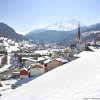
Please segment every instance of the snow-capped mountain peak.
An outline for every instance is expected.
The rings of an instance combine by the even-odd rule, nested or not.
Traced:
[[[45,27],[44,28],[44,29],[51,30],[64,31],[70,31],[77,28],[79,23],[80,23],[81,26],[86,26],[82,23],[81,23],[78,21],[74,19],[72,19],[68,21],[60,21],[59,23],[59,21],[51,25],[49,25]]]

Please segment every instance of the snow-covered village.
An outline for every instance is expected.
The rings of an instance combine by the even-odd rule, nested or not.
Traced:
[[[100,14],[96,11],[100,8],[99,5],[99,1],[95,0],[89,1],[91,0],[76,0],[76,2],[72,0],[30,0],[30,2],[25,0],[10,0],[6,1],[4,0],[0,0],[0,8],[1,6],[0,13],[1,11],[0,20],[0,100],[100,100],[100,18],[99,20]],[[94,17],[93,15],[94,12]]]
[[[2,37],[0,39],[0,79],[1,77],[0,84],[0,93],[2,100],[4,99],[13,100],[15,96],[8,96],[10,93],[14,95],[13,92],[16,93],[17,91],[16,98],[16,100],[23,100],[24,98],[27,100],[31,100],[31,93],[26,93],[32,91],[35,96],[32,96],[34,100],[36,95],[38,98],[36,99],[40,100],[41,98],[46,99],[42,97],[40,97],[45,95],[48,97],[50,91],[50,97],[52,100],[52,96],[56,96],[55,92],[57,92],[57,100],[60,98],[58,98],[58,94],[63,95],[63,99],[67,96],[65,94],[67,93],[69,89],[76,88],[80,88],[79,90],[75,91],[70,90],[73,94],[74,95],[76,94],[75,99],[78,95],[82,95],[83,96],[84,91],[90,92],[91,90],[96,91],[92,88],[94,84],[100,86],[99,84],[99,80],[95,83],[91,83],[90,88],[89,86],[90,82],[85,86],[85,90],[80,90],[82,89],[81,82],[86,82],[95,80],[95,77],[99,79],[98,77],[99,71],[99,58],[100,58],[98,53],[100,52],[99,48],[100,46],[100,42],[98,39],[100,35],[99,31],[93,34],[96,34],[95,40],[91,42],[82,42],[82,39],[80,31],[80,23],[77,30],[77,38],[76,43],[72,44],[68,47],[66,48],[62,46],[58,46],[54,44],[46,44],[43,46],[39,44],[35,44],[30,42],[32,41],[27,41],[17,42],[11,39],[6,38]],[[18,95],[20,95],[25,92],[25,98],[24,96],[19,97]],[[99,89],[96,93],[96,96],[99,92],[100,93]],[[46,93],[46,88],[50,89]],[[26,96],[27,94],[30,95],[28,98]],[[64,91],[64,95],[63,92],[60,94],[61,91]],[[68,95],[68,98],[70,98],[70,95]],[[24,87],[26,90],[23,91]],[[78,93],[80,91],[83,93]],[[97,60],[95,63],[95,59]],[[75,84],[74,88],[73,84]],[[76,85],[80,85],[79,87]],[[59,88],[61,88],[60,90],[59,92]],[[7,98],[4,97],[6,96]]]

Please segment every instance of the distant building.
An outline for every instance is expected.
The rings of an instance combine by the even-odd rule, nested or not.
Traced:
[[[47,72],[61,65],[61,61],[59,61],[55,59],[49,59],[45,61],[44,64],[45,68],[45,72]]]

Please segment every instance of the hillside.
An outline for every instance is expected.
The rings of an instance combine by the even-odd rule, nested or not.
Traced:
[[[12,91],[12,93],[1,97],[0,100],[85,100],[85,98],[100,98],[100,61],[99,62],[100,56],[100,49],[96,50],[93,52],[85,51],[76,56],[81,57],[67,64],[63,65],[62,66],[55,69],[35,79],[34,79],[27,83],[23,85]]]
[[[58,43],[62,41],[62,39],[63,41],[65,37],[71,38],[70,37],[73,39],[74,35],[76,38],[77,30],[78,29],[75,29],[71,31],[61,31],[51,30],[47,30],[43,32],[37,32],[39,33],[35,32],[37,33],[33,32],[32,32],[24,36],[35,41],[40,41],[41,44],[41,42],[54,43],[52,42]],[[82,26],[81,31],[86,29],[88,27],[83,27]]]
[[[96,34],[93,33],[95,33],[99,31],[100,31],[100,23],[97,24],[85,27],[81,27],[80,30],[81,30],[82,40],[85,42],[90,42],[94,40],[95,40]],[[71,31],[71,34],[66,37],[61,41],[57,44],[59,45],[70,46],[71,43],[75,43],[75,42],[77,38],[77,34],[78,30],[74,31],[75,32]],[[85,35],[84,36],[84,34],[85,34]]]
[[[30,33],[32,34],[27,34],[26,37],[35,41],[46,42],[53,43],[54,42],[58,42],[62,40],[64,40],[62,39],[70,34],[70,32],[67,33],[66,31],[62,31],[50,30],[46,30],[46,31],[38,33],[32,33],[34,34]]]
[[[7,25],[3,23],[0,23],[0,37],[4,37],[12,39],[17,41],[24,40],[29,40],[22,35],[18,34],[13,30],[15,29],[13,29]]]

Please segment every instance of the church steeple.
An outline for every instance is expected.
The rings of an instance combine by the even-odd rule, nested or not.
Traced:
[[[80,24],[79,22],[78,31],[78,41],[77,39],[79,45],[80,44],[82,43],[81,39],[80,28]]]

